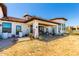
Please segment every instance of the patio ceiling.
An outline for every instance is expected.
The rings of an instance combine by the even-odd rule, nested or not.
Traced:
[[[51,26],[55,26],[53,25],[43,24],[39,23],[39,26],[46,26],[44,27]]]

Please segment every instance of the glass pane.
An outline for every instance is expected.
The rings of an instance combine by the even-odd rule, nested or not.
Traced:
[[[2,25],[2,32],[6,32],[11,33],[11,28],[12,24],[10,23],[3,22]]]
[[[7,28],[11,28],[11,23],[3,23],[3,27]]]
[[[21,30],[21,26],[17,25],[16,27],[16,31],[20,32]]]

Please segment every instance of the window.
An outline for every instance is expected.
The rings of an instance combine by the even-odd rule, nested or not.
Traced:
[[[58,31],[60,34],[61,26],[61,25],[58,25]]]
[[[76,29],[79,30],[79,28]]]
[[[4,22],[2,24],[2,32],[4,32],[11,33],[11,29],[12,25],[13,24]]]
[[[73,31],[77,29],[76,28],[72,28]]]
[[[62,30],[65,30],[65,24],[62,24]]]
[[[16,32],[21,32],[21,26],[17,25],[16,26]]]

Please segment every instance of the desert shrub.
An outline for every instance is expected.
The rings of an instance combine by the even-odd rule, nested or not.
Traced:
[[[29,33],[29,36],[32,41],[34,38],[33,34],[31,33]]]
[[[73,31],[69,34],[78,35],[79,35],[79,31]]]
[[[42,40],[46,39],[42,36],[39,36],[40,41],[41,40]]]

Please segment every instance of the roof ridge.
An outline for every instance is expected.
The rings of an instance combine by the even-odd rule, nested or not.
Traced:
[[[67,21],[67,19],[63,17],[60,17],[51,19],[50,20],[62,19],[66,21]]]

